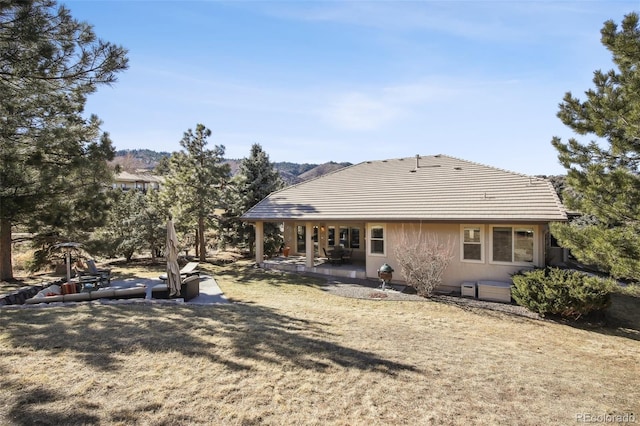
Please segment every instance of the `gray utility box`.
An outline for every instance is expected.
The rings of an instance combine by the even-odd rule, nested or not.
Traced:
[[[482,300],[502,302],[507,303],[511,303],[511,283],[495,281],[478,281],[477,285],[478,291],[478,298]]]
[[[476,298],[476,282],[463,282],[461,285],[461,296],[463,297],[467,297]]]

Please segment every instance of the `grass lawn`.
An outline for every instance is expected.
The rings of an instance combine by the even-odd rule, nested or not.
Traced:
[[[342,298],[323,291],[324,280],[253,269],[243,262],[222,267],[206,266],[228,298],[236,303],[215,306],[78,304],[73,306],[26,309],[0,309],[0,424],[239,424],[371,425],[480,424],[576,424],[579,415],[632,415],[640,424],[640,300],[637,295],[617,294],[609,317],[610,327],[575,326],[520,317],[498,312],[467,309],[431,301],[399,302]],[[116,274],[156,276],[161,267],[143,271],[118,268]]]

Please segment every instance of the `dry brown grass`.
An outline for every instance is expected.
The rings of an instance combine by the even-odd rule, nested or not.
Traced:
[[[158,305],[96,305],[0,310],[0,423],[19,424],[346,424],[574,424],[579,413],[606,414],[640,414],[640,366],[640,325],[634,320],[638,315],[621,313],[614,328],[579,327],[485,311],[472,311],[434,302],[393,302],[342,298],[323,291],[323,280],[255,270],[244,264],[209,268],[227,297],[238,303],[214,306]],[[637,299],[625,294],[622,302],[638,309]]]

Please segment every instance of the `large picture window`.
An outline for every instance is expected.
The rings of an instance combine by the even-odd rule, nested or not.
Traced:
[[[370,228],[370,254],[385,254],[385,229],[383,225],[372,225]]]
[[[461,258],[463,261],[474,262],[484,262],[484,251],[483,247],[484,237],[484,227],[480,225],[463,225],[461,228]]]
[[[491,233],[492,243],[492,262],[519,263],[534,263],[535,244],[534,231],[533,227],[510,226],[494,226]]]

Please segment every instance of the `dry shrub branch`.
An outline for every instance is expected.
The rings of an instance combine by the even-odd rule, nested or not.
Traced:
[[[417,234],[404,230],[399,236],[397,245],[395,249],[395,256],[400,267],[400,272],[406,283],[414,288],[420,296],[431,297],[435,288],[441,284],[443,276],[453,257],[454,244],[452,238],[440,239],[437,234],[431,233],[423,234],[421,229]]]

